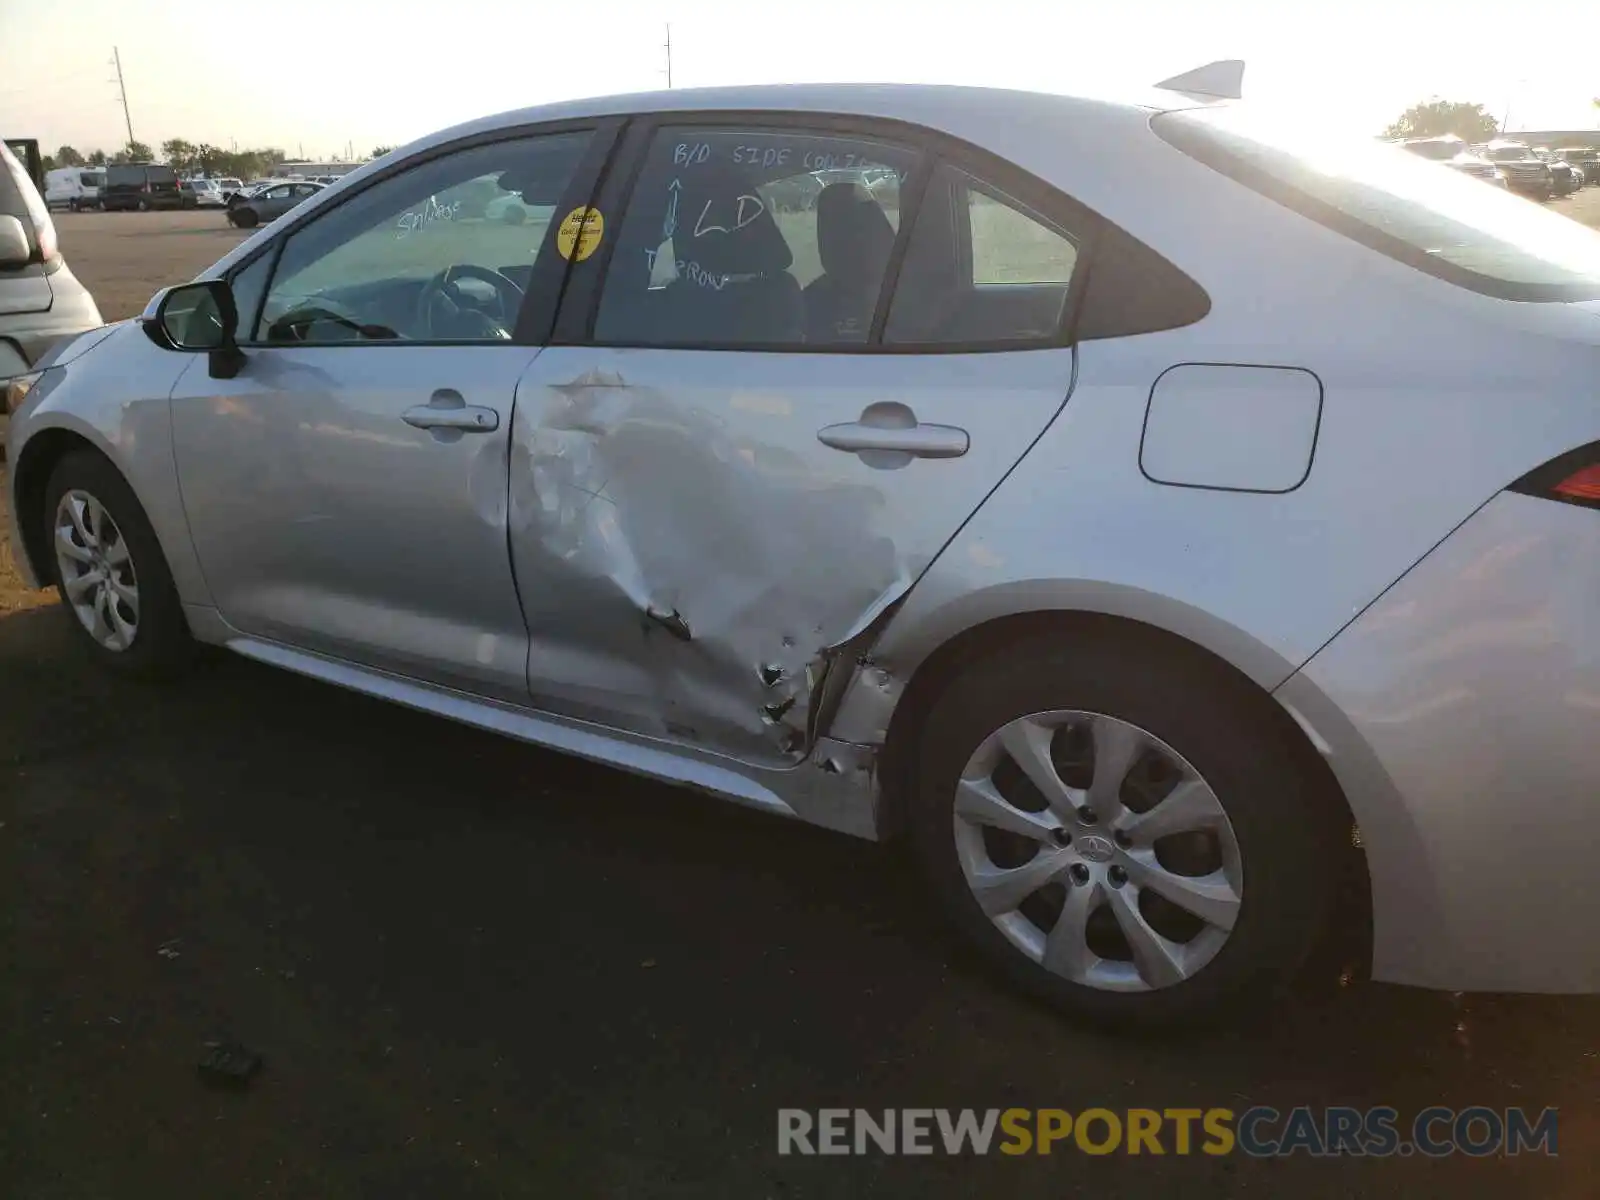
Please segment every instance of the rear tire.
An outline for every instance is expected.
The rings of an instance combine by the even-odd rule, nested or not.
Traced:
[[[120,473],[100,454],[84,449],[65,456],[54,468],[46,487],[43,542],[51,548],[51,563],[65,618],[77,632],[77,640],[100,665],[123,674],[147,678],[169,678],[181,673],[193,660],[195,649],[163,552],[140,503]]]
[[[1332,908],[1348,821],[1341,806],[1297,760],[1271,716],[1270,702],[1205,658],[1110,629],[1087,638],[1044,637],[1014,646],[968,668],[934,701],[920,733],[909,807],[913,844],[922,872],[958,930],[1018,986],[1071,1015],[1102,1026],[1151,1030],[1211,1021],[1277,993],[1318,945]],[[1077,916],[1059,940],[1051,934],[1070,911]],[[1031,778],[1020,766],[1036,750]]]
[[[240,208],[231,214],[231,218],[236,226],[240,228],[253,228],[259,223],[259,214],[249,208]]]

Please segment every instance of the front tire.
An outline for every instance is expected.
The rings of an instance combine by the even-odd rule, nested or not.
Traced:
[[[67,455],[56,466],[46,487],[45,538],[55,564],[58,595],[80,641],[99,664],[122,673],[149,678],[174,676],[191,662],[194,649],[179,597],[153,529],[131,488],[110,463],[95,452],[84,450]]]
[[[1108,628],[1082,640],[1052,637],[1025,642],[981,661],[956,679],[933,704],[921,730],[910,799],[911,834],[922,871],[958,929],[1016,984],[1074,1016],[1111,1027],[1154,1029],[1208,1021],[1275,992],[1294,975],[1321,938],[1335,895],[1343,810],[1295,758],[1263,697],[1202,656]]]
[[[255,210],[248,208],[242,208],[235,210],[231,216],[234,224],[240,228],[251,228],[257,225],[259,221],[259,215]]]

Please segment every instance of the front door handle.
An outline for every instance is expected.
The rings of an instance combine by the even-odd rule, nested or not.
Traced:
[[[921,423],[908,406],[893,401],[868,405],[857,422],[830,425],[817,432],[818,441],[831,448],[860,455],[869,465],[882,466],[902,465],[911,458],[953,458],[962,456],[969,450],[970,438],[964,429],[946,425]]]
[[[499,424],[499,413],[493,408],[466,405],[460,394],[452,389],[441,389],[434,392],[428,404],[413,407],[402,413],[402,418],[407,424],[419,429],[468,433],[484,433],[496,431]]]

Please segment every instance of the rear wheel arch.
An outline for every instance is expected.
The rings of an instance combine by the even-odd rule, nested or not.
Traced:
[[[966,629],[941,645],[918,665],[894,709],[879,760],[878,836],[889,839],[905,831],[910,798],[917,785],[917,754],[924,722],[939,694],[966,669],[1009,646],[1043,638],[1069,643],[1082,640],[1115,640],[1132,658],[1151,654],[1181,657],[1280,738],[1296,762],[1353,832],[1355,824],[1350,805],[1330,766],[1302,727],[1268,691],[1225,658],[1177,634],[1135,619],[1082,610],[1056,610],[1013,613]],[[1367,955],[1371,921],[1371,890],[1364,853],[1353,839],[1336,922],[1357,932]]]

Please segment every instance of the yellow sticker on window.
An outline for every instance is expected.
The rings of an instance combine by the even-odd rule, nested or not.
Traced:
[[[597,209],[590,207],[579,207],[567,214],[558,227],[557,240],[558,251],[563,258],[580,262],[588,258],[599,245],[603,237],[604,221],[602,213]]]

